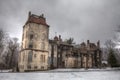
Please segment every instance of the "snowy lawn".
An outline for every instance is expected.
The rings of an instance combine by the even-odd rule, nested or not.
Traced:
[[[120,80],[120,70],[116,70],[114,71],[90,71],[86,72],[88,71],[84,71],[74,72],[76,71],[72,72],[55,72],[51,71],[43,72],[37,72],[21,73],[0,73],[0,80]]]

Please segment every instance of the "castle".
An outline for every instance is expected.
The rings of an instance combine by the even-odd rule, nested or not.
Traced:
[[[101,66],[101,54],[100,45],[100,41],[97,42],[97,44],[93,43],[91,43],[88,39],[86,44],[84,41],[83,43],[81,43],[79,47],[75,47],[75,46],[66,42],[62,41],[61,36],[62,35],[56,36],[55,36],[53,40],[50,40],[49,37],[49,26],[46,22],[46,19],[43,14],[39,16],[34,14],[31,14],[31,12],[29,12],[28,19],[27,21],[23,27],[22,43],[21,50],[19,55],[19,59],[18,66],[20,72],[29,71],[46,70],[58,68],[100,68]]]

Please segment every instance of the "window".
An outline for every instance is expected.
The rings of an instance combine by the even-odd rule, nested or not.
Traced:
[[[35,59],[36,58],[36,54],[34,54]]]
[[[41,57],[40,58],[42,63],[46,62],[45,61],[45,55],[41,55]]]
[[[28,63],[32,62],[32,56],[33,54],[31,50],[28,54]]]
[[[33,38],[33,34],[30,34],[30,40],[34,39]]]
[[[45,62],[45,54],[43,57],[43,62]]]
[[[29,48],[33,48],[33,45],[31,44],[29,44]]]
[[[41,62],[43,62],[43,55],[41,55]]]
[[[51,57],[48,57],[48,63],[51,64]]]
[[[23,53],[23,63],[25,58],[25,53]]]
[[[44,70],[44,66],[41,66],[41,69]]]
[[[30,69],[31,69],[31,65],[28,65],[27,68]]]
[[[34,69],[37,69],[37,66],[34,66]]]

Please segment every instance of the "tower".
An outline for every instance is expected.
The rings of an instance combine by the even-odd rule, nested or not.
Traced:
[[[19,61],[18,66],[20,71],[22,72],[26,71],[39,70],[47,70],[48,68],[48,51],[49,39],[48,41],[49,35],[49,26],[46,22],[46,20],[43,14],[39,16],[33,14],[32,15],[30,11],[28,15],[28,19],[27,21],[23,27],[22,43],[21,49],[19,57]]]

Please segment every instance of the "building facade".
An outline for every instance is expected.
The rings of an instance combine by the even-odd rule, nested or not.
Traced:
[[[32,15],[30,11],[29,13],[28,19],[27,21],[23,27],[22,43],[21,50],[19,57],[19,65],[18,63],[19,69],[20,71],[24,71],[37,70],[47,70],[48,68],[48,53],[49,51],[48,52],[49,39],[48,41],[49,35],[49,26],[46,22],[46,19],[45,19],[43,14],[39,16],[33,14]]]
[[[90,43],[89,39],[88,41],[87,39],[87,43],[84,42],[79,45],[79,47],[74,46],[71,44],[66,43],[68,42],[63,42],[60,35],[60,37],[55,36],[54,40],[49,40],[49,58],[51,62],[50,61],[49,66],[51,69],[58,68],[101,68],[101,53],[100,44],[99,40],[96,44],[94,43]]]
[[[101,57],[100,42],[98,41],[96,46],[94,43],[90,43],[88,39],[87,44],[85,43],[84,42],[79,45],[79,47],[77,47],[64,41],[62,41],[61,36],[57,37],[56,35],[53,40],[50,40],[49,37],[49,26],[46,22],[46,20],[43,14],[39,16],[37,15],[31,14],[31,12],[29,12],[28,19],[24,26],[23,27],[22,43],[21,50],[19,55],[19,59],[18,66],[20,72],[29,71],[41,70],[45,70],[59,68],[100,68],[101,66]]]

